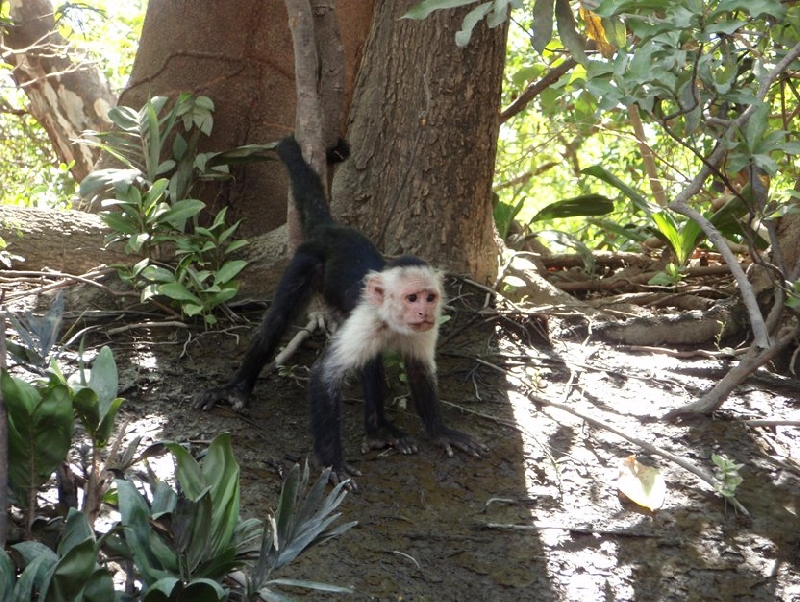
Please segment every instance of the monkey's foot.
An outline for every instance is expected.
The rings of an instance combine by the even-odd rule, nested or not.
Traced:
[[[405,434],[398,431],[397,433],[387,433],[383,436],[381,433],[369,434],[365,437],[361,447],[361,453],[365,454],[372,450],[391,448],[395,448],[405,455],[417,454],[418,450],[418,446],[413,438]]]
[[[453,429],[445,428],[436,436],[432,438],[433,442],[444,449],[449,457],[453,457],[453,447],[473,457],[479,458],[489,452],[489,448],[471,435]]]
[[[211,409],[221,402],[225,402],[229,404],[233,410],[242,413],[247,413],[246,408],[248,402],[249,396],[236,385],[227,385],[225,386],[206,390],[197,395],[194,400],[193,405],[193,409],[207,410]]]
[[[362,473],[345,462],[339,468],[330,466],[329,480],[332,484],[337,485],[342,482],[344,483],[344,487],[351,491],[356,491],[358,488],[356,483],[352,477],[357,476],[362,476]]]

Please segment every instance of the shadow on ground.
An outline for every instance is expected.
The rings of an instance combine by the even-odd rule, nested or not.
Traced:
[[[800,600],[800,462],[800,437],[796,426],[747,427],[743,418],[798,419],[797,382],[757,378],[740,388],[716,417],[677,426],[657,420],[668,410],[691,400],[727,367],[724,362],[631,354],[599,342],[578,340],[565,325],[552,322],[552,346],[529,344],[498,322],[474,315],[458,315],[445,326],[440,353],[440,388],[449,425],[475,434],[492,448],[486,459],[447,456],[427,442],[415,413],[395,406],[389,414],[422,442],[418,456],[403,456],[394,452],[359,454],[362,432],[361,404],[355,387],[344,408],[345,442],[348,461],[365,473],[341,507],[345,520],[357,520],[360,525],[337,539],[313,549],[275,576],[312,579],[355,587],[355,600],[453,601],[588,600]],[[273,375],[260,379],[247,417],[221,407],[205,413],[190,409],[196,391],[226,381],[245,351],[249,328],[238,331],[238,335],[176,332],[172,340],[156,340],[141,333],[115,342],[129,436],[144,434],[151,440],[167,438],[204,447],[218,432],[230,431],[242,472],[243,515],[263,518],[276,504],[283,473],[310,453],[303,377],[316,351],[306,348],[297,358],[292,377]],[[590,427],[574,416],[530,402],[529,393],[566,404],[712,471],[711,453],[721,454],[744,465],[737,499],[751,512],[749,517],[736,512],[705,483],[663,458],[651,456],[610,432]],[[652,513],[620,498],[614,483],[620,461],[631,454],[662,471],[670,490],[664,507]],[[328,599],[296,589],[286,592],[296,598]]]

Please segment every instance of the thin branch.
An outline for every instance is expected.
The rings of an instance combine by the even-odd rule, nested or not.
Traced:
[[[743,301],[747,308],[754,337],[754,345],[761,349],[767,349],[771,344],[770,336],[763,318],[754,292],[744,271],[727,245],[723,236],[709,220],[688,204],[690,199],[700,192],[707,178],[723,164],[727,151],[724,144],[718,144],[690,184],[679,193],[669,206],[675,212],[695,220],[726,261],[740,289]],[[760,101],[763,101],[774,82],[800,55],[800,43],[798,43],[778,62],[773,70],[764,77],[756,96],[758,101],[750,105],[736,120],[732,121],[722,138],[728,138],[738,129],[743,128],[754,114]]]
[[[0,389],[0,549],[4,549],[7,540],[8,530],[8,491],[9,473],[8,450],[8,417],[2,392]],[[6,331],[5,291],[1,291],[0,296],[0,372],[5,371],[7,354],[6,343]]]
[[[504,123],[524,110],[529,102],[558,81],[564,75],[574,68],[578,64],[574,58],[568,58],[559,65],[551,69],[541,78],[534,82],[531,82],[521,94],[507,107],[500,112],[500,122]]]

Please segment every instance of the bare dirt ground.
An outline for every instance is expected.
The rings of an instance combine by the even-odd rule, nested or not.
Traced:
[[[302,556],[275,576],[313,579],[355,588],[352,599],[389,601],[800,600],[800,430],[795,426],[748,425],[748,419],[799,420],[799,382],[762,373],[742,385],[715,416],[675,425],[658,419],[669,410],[694,399],[729,368],[727,361],[632,353],[594,338],[584,317],[551,316],[549,346],[509,321],[459,308],[443,328],[440,349],[440,391],[448,424],[476,435],[492,448],[486,458],[448,457],[427,441],[413,409],[390,408],[390,415],[421,442],[419,455],[406,457],[392,451],[360,454],[362,423],[359,392],[355,386],[343,409],[347,460],[363,472],[356,491],[342,503],[343,520],[357,520],[359,526]],[[145,434],[143,445],[163,439],[191,442],[198,451],[219,432],[230,431],[242,470],[243,515],[263,518],[275,505],[284,471],[311,454],[303,379],[316,351],[308,347],[295,357],[292,376],[267,375],[259,381],[247,417],[221,407],[204,413],[191,408],[191,399],[200,389],[226,381],[243,355],[251,326],[226,333],[132,331],[111,341],[121,373],[122,418],[128,421],[128,435]],[[737,498],[750,514],[738,512],[692,474],[570,414],[534,403],[529,395],[563,403],[712,471],[712,452],[743,464]],[[664,507],[651,512],[618,496],[615,482],[621,460],[631,455],[661,470],[669,487]],[[297,599],[345,599],[298,590],[285,591]],[[390,372],[396,394],[403,392],[397,372]]]

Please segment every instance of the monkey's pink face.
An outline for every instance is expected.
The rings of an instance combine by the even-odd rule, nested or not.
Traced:
[[[437,290],[426,288],[419,288],[412,286],[405,286],[402,292],[402,320],[413,330],[419,332],[426,332],[436,326],[439,312],[440,295]]]

